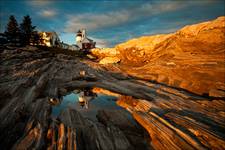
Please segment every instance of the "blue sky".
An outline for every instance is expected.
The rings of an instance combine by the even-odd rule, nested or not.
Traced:
[[[55,31],[59,34],[60,38],[64,43],[75,44],[75,34],[79,28],[85,28],[89,37],[93,39],[97,42],[97,46],[102,47],[112,47],[117,44],[133,38],[139,37],[139,36],[173,32],[182,27],[188,24],[192,24],[217,18],[219,16],[224,16],[224,10],[225,0],[0,0],[0,32],[4,31],[7,23],[9,15],[14,15],[19,23],[20,23],[24,15],[28,14],[31,16],[33,23],[39,31]]]

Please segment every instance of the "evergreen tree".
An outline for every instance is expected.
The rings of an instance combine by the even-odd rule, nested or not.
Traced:
[[[39,45],[41,41],[41,37],[38,33],[38,31],[33,31],[31,35],[31,37],[30,42],[34,45]]]
[[[23,21],[20,25],[21,39],[22,44],[25,45],[29,45],[31,41],[32,33],[34,32],[35,26],[32,26],[32,22],[30,17],[28,14],[26,17],[25,15]]]
[[[7,40],[15,44],[15,43],[19,42],[19,31],[18,24],[14,16],[12,14],[9,18],[9,21],[6,28],[5,34],[7,38]]]

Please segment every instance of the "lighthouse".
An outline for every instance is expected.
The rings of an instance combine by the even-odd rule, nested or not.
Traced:
[[[77,34],[76,35],[76,43],[79,48],[83,50],[86,49],[84,50],[89,50],[95,47],[96,42],[95,42],[92,40],[88,38],[87,37],[85,29],[81,29],[83,30],[78,30]]]
[[[79,29],[76,35],[76,43],[83,41],[82,40],[82,33]]]

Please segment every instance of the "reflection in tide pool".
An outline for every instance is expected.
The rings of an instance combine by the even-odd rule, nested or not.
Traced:
[[[68,107],[74,109],[75,109],[81,113],[84,117],[96,120],[96,115],[98,110],[103,109],[111,110],[120,109],[124,109],[116,104],[116,100],[117,98],[113,96],[110,96],[102,94],[98,94],[91,98],[89,97],[85,97],[88,101],[88,106],[86,106],[82,103],[79,102],[79,100],[81,93],[71,93],[63,97],[62,100],[60,104],[52,107],[52,115],[53,117],[57,117],[63,109],[67,108]]]

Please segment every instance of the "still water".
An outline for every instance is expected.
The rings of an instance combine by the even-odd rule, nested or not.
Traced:
[[[81,103],[79,101],[79,93],[70,93],[70,94],[63,96],[62,99],[61,103],[52,107],[52,117],[57,117],[63,109],[67,108],[68,107],[74,109],[75,109],[81,113],[83,117],[93,119],[91,120],[96,120],[96,115],[98,110],[102,109],[111,110],[118,110],[123,109],[123,108],[117,105],[116,102],[117,98],[113,96],[110,96],[102,94],[96,94],[96,96],[94,97],[92,97],[92,99],[88,101],[88,105],[81,105]]]

